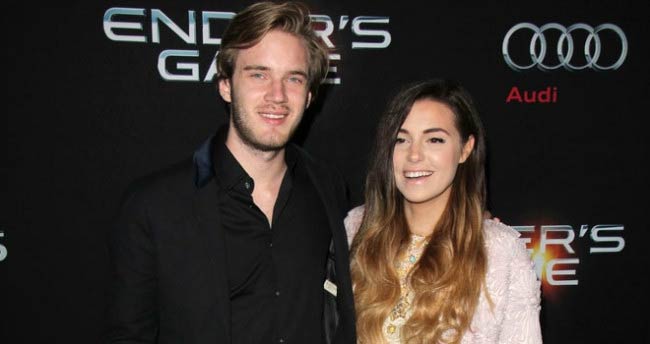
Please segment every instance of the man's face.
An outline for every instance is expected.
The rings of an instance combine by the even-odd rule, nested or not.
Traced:
[[[252,148],[262,151],[282,150],[295,131],[311,98],[308,86],[308,55],[303,43],[298,37],[282,31],[274,30],[266,34],[259,43],[249,48],[240,50],[236,56],[233,74],[230,80],[220,80],[218,90],[225,101],[231,103],[231,114],[228,140],[237,140]]]

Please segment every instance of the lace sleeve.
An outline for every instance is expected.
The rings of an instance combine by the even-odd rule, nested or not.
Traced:
[[[507,292],[509,295],[505,311],[504,324],[500,334],[499,343],[515,344],[516,343],[537,344],[542,343],[541,329],[539,320],[540,304],[540,290],[541,284],[534,271],[534,265],[526,248],[524,242],[520,239],[516,239],[512,248],[513,252],[510,269],[510,281]]]
[[[348,246],[350,246],[352,241],[358,230],[360,226],[363,217],[364,211],[364,206],[362,205],[357,207],[356,207],[349,211],[344,221],[347,236]]]

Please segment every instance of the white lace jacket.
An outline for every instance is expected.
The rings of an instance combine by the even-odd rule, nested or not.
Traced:
[[[540,303],[540,283],[535,274],[533,264],[523,242],[518,239],[520,233],[506,225],[487,219],[484,224],[484,228],[488,260],[488,270],[486,278],[487,289],[495,308],[491,309],[484,294],[482,293],[470,327],[464,335],[461,344],[493,344],[528,343],[533,344],[542,343],[541,331],[539,319]],[[363,205],[351,210],[345,220],[345,224],[349,244],[357,231],[363,215]]]

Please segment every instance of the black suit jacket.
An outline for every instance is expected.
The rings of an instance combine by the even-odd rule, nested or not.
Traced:
[[[107,343],[230,343],[230,315],[229,292],[225,262],[224,235],[217,206],[218,195],[221,191],[213,177],[211,143],[209,139],[194,155],[193,159],[185,161],[136,182],[130,187],[109,240],[112,276],[108,312]],[[338,287],[336,299],[324,291],[323,319],[325,328],[325,341],[329,343],[355,343],[354,310],[349,268],[348,246],[342,220],[347,210],[345,187],[340,177],[296,147],[325,207],[332,234],[328,264],[328,276]]]

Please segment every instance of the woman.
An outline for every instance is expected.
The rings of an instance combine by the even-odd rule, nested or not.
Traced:
[[[432,80],[411,85],[395,96],[379,124],[374,153],[366,180],[365,205],[351,210],[345,221],[351,248],[351,267],[357,316],[358,343],[542,343],[539,323],[540,285],[523,242],[518,239],[519,233],[504,224],[482,218],[485,210],[484,136],[482,125],[468,93],[457,83],[444,80]]]

